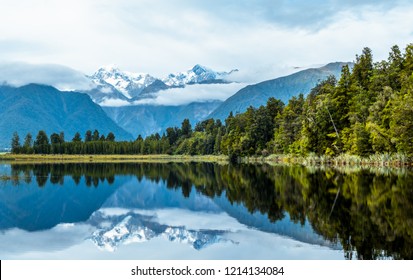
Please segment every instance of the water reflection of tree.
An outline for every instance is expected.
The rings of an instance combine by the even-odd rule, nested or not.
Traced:
[[[343,246],[346,258],[374,259],[391,257],[398,259],[413,259],[413,188],[413,175],[410,171],[396,172],[374,172],[378,170],[359,169],[345,172],[340,170],[328,169],[315,169],[311,170],[299,166],[291,167],[281,166],[275,167],[254,165],[224,166],[203,163],[205,164],[180,164],[170,165],[173,171],[169,172],[166,180],[169,187],[177,188],[185,186],[182,190],[186,195],[189,180],[197,191],[211,197],[225,193],[230,203],[242,203],[251,212],[259,211],[267,214],[271,221],[276,221],[284,217],[284,213],[288,212],[291,219],[302,224],[308,219],[315,230],[329,240],[333,242],[340,241]]]
[[[39,187],[44,187],[48,180],[54,185],[64,185],[65,176],[70,176],[77,186],[80,184],[83,178],[87,186],[91,186],[98,187],[99,183],[102,183],[106,181],[110,184],[114,183],[116,173],[117,174],[131,174],[131,169],[122,165],[108,164],[17,164],[12,166],[12,174],[14,174],[15,185],[18,185],[22,179],[25,183],[30,183],[33,177],[34,177]]]
[[[315,168],[311,169],[299,166],[239,165],[221,165],[209,163],[169,163],[165,164],[150,163],[86,164],[50,164],[12,165],[12,173],[16,186],[20,177],[27,182],[34,176],[40,188],[49,180],[54,185],[64,185],[65,176],[70,176],[76,184],[80,184],[83,178],[85,184],[90,187],[96,187],[103,182],[114,183],[116,175],[133,175],[140,181],[144,178],[157,182],[162,182],[170,189],[180,190],[185,198],[196,192],[212,197],[225,195],[231,203],[242,204],[252,213],[258,211],[267,215],[271,221],[281,220],[288,213],[292,221],[303,224],[309,221],[316,232],[333,242],[340,242],[344,249],[346,258],[374,259],[390,257],[398,259],[413,259],[413,187],[413,173],[406,170],[393,171],[376,169],[372,170],[363,169],[343,170]]]

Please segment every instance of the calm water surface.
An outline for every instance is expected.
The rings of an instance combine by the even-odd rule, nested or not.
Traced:
[[[205,163],[173,163],[65,164],[4,164],[0,164],[0,259],[358,259],[413,259],[413,172],[403,169],[349,169],[345,170],[310,168],[297,166],[241,165],[234,166]]]

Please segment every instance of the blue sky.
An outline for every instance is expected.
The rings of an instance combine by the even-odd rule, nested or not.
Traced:
[[[161,77],[168,73],[186,70],[199,63],[220,71],[239,68],[247,80],[262,80],[291,72],[296,67],[306,67],[325,64],[334,61],[351,61],[366,46],[372,48],[375,59],[385,59],[392,45],[397,44],[404,48],[413,39],[413,1],[350,1],[260,0],[253,1],[241,0],[222,1],[218,0],[200,1],[178,0],[76,0],[67,1],[48,0],[0,0],[0,63],[15,61],[65,65],[88,74],[92,73],[103,65],[113,64],[125,70],[136,72],[148,72]]]

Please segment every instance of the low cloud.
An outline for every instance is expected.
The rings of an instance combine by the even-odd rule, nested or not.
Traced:
[[[43,231],[29,232],[15,228],[4,231],[0,235],[0,257],[10,257],[9,255],[17,254],[17,255],[35,251],[50,252],[66,249],[79,243],[86,239],[93,228],[89,225],[64,224],[60,224],[53,228]]]
[[[117,107],[128,106],[132,105],[131,103],[125,100],[117,99],[111,99],[113,98],[107,99],[106,98],[102,100],[104,101],[99,102],[100,107],[101,106],[108,107]]]
[[[175,106],[188,104],[194,102],[203,102],[213,100],[219,100],[223,101],[225,100],[237,92],[237,91],[246,86],[246,84],[242,83],[232,83],[230,84],[199,84],[187,86],[184,88],[177,88],[160,91],[156,93],[156,97],[152,99],[144,99],[133,102],[133,105],[142,105],[146,104],[155,105],[170,105]]]
[[[31,64],[19,62],[9,62],[7,63],[0,63],[0,83],[17,87],[32,83],[50,85],[60,90],[68,91],[69,90],[90,90],[96,86],[82,73],[65,66],[49,64]]]

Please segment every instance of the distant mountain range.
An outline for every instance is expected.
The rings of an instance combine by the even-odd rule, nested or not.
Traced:
[[[234,70],[227,72],[217,72],[201,65],[196,65],[191,69],[187,71],[169,75],[165,78],[159,79],[147,74],[126,72],[113,67],[103,67],[91,76],[83,76],[93,85],[90,90],[63,92],[49,86],[30,84],[22,87],[0,86],[0,149],[10,147],[10,141],[14,131],[18,131],[22,142],[25,135],[29,132],[35,137],[39,130],[44,130],[48,133],[64,131],[69,141],[77,131],[83,136],[86,130],[98,129],[100,133],[106,134],[112,131],[118,139],[127,140],[135,139],[139,134],[144,137],[153,133],[163,133],[167,127],[180,126],[184,119],[189,119],[193,126],[198,122],[208,118],[225,120],[231,111],[235,114],[243,112],[250,106],[257,107],[265,105],[269,97],[280,99],[286,104],[291,97],[300,93],[307,94],[321,80],[325,79],[328,75],[340,76],[342,66],[349,63],[335,62],[319,68],[308,69],[286,76],[246,86],[224,101],[216,100],[206,97],[202,101],[185,103],[181,105],[161,105],[156,103],[157,92],[164,91],[163,95],[174,94],[168,90],[185,88],[185,94],[196,95],[201,84],[207,91],[211,84],[232,83],[231,75],[239,70]],[[123,102],[109,106],[108,101]],[[98,106],[105,103],[107,106]]]
[[[183,119],[188,118],[193,125],[205,119],[210,118],[225,120],[231,111],[235,114],[245,112],[249,106],[258,107],[266,104],[268,98],[273,97],[280,99],[286,104],[291,97],[302,93],[306,95],[320,81],[332,75],[338,78],[340,77],[342,66],[350,63],[335,62],[319,68],[308,69],[286,76],[244,87],[229,98],[223,102],[218,100],[213,100],[205,102],[197,102],[183,105],[175,106],[141,105],[113,107],[103,107],[106,113],[121,127],[131,133],[136,137],[139,135],[146,136],[156,132],[161,133],[165,131],[167,127],[180,126]],[[186,77],[202,72],[195,67],[185,75],[181,74],[181,78]],[[204,81],[217,82],[217,75],[209,77],[211,79],[204,78]],[[221,78],[229,73],[220,73]],[[213,72],[203,72],[205,75]]]
[[[65,132],[66,140],[71,140],[76,132],[80,132],[83,138],[86,131],[96,129],[102,134],[106,135],[110,132],[114,133],[117,139],[131,139],[132,135],[121,128],[111,119],[108,117],[101,107],[93,102],[88,95],[76,92],[62,92],[50,86],[30,84],[25,86],[15,88],[7,86],[0,86],[0,148],[10,147],[10,142],[14,131],[18,132],[22,143],[26,134],[31,133],[34,140],[39,130],[45,130],[48,135],[54,132],[58,133],[62,131]]]
[[[320,68],[314,68],[308,69],[286,76],[262,82],[244,87],[222,103],[215,111],[207,117],[210,118],[225,120],[231,111],[234,114],[245,112],[249,106],[258,107],[266,104],[267,100],[271,97],[282,100],[286,105],[291,97],[299,95],[301,93],[307,95],[310,91],[318,82],[323,80],[332,75],[339,79],[341,74],[341,70],[344,65],[348,65],[352,66],[352,63],[335,62],[326,65]]]
[[[154,97],[153,93],[163,90],[174,88],[184,87],[188,85],[216,83],[231,83],[230,75],[239,70],[235,69],[228,72],[217,72],[209,68],[197,64],[191,69],[185,72],[181,72],[173,74],[169,74],[166,78],[161,79],[144,73],[135,73],[123,71],[118,68],[111,66],[101,68],[95,73],[89,77],[96,86],[96,88],[87,92],[96,103],[100,104],[105,101],[112,100],[135,101],[141,99],[150,98]]]
[[[183,120],[185,119],[189,119],[192,125],[207,118],[223,101],[212,100],[214,101],[200,102],[195,102],[188,104],[176,106],[143,105],[115,107],[102,107],[106,114],[121,127],[132,134],[135,138],[139,135],[144,137],[154,133],[158,133],[162,134],[168,127],[180,127]]]

